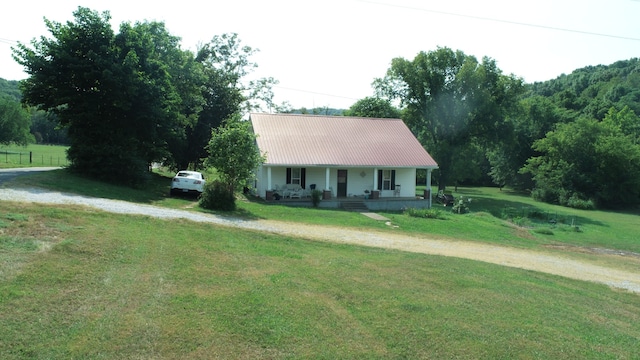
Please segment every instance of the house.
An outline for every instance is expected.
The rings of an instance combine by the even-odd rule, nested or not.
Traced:
[[[431,171],[439,167],[401,119],[392,119],[286,114],[272,114],[252,113],[250,119],[260,153],[266,155],[266,161],[257,170],[256,188],[258,195],[268,200],[281,197],[285,186],[301,188],[301,192],[293,193],[297,199],[309,196],[311,189],[321,190],[323,194],[322,206],[337,207],[344,201],[361,199],[370,210],[398,210],[404,207],[431,208]],[[427,169],[425,197],[416,197],[416,169]]]

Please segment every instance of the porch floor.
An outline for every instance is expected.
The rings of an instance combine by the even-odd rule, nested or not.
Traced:
[[[335,198],[320,201],[319,208],[342,208],[346,210],[357,207],[359,209],[350,210],[361,212],[384,211],[400,211],[406,208],[427,208],[430,203],[421,197],[387,197],[375,199],[365,199],[361,197],[345,197]],[[297,199],[283,198],[276,200],[267,200],[267,203],[274,204],[280,204],[289,206],[312,207],[311,197]],[[361,204],[365,206],[362,207],[358,206]]]

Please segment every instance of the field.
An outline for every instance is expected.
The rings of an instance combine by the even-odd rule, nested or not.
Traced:
[[[48,206],[0,202],[0,358],[112,358],[357,359],[420,358],[637,359],[637,344],[640,339],[640,296],[595,284],[467,260],[326,243],[194,223],[110,214],[72,206]],[[634,235],[638,233],[637,213],[573,210],[536,203],[521,194],[484,188],[461,188],[456,195],[472,197],[469,214],[455,215],[443,211],[439,219],[414,218],[398,213],[385,213],[398,228],[393,229],[358,214],[316,209],[292,209],[249,199],[241,201],[236,216],[252,219],[273,219],[400,232],[430,233],[442,238],[468,240],[552,252],[637,271],[640,267],[634,256],[613,257],[586,250],[593,248],[614,249],[632,254],[640,250]],[[157,174],[152,185],[143,190],[123,189],[56,172],[18,179],[14,185],[51,187],[83,194],[199,211],[191,199],[169,198],[167,178]]]
[[[37,166],[52,167],[64,166],[68,164],[66,156],[66,147],[58,146],[31,144],[25,147],[12,145],[13,146],[0,145],[0,168],[31,167]]]

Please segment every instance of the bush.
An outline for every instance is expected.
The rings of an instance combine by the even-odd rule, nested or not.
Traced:
[[[522,217],[518,216],[511,219],[511,221],[512,223],[518,226],[523,227],[532,227],[533,225],[532,221],[528,218],[526,217]]]
[[[420,218],[437,219],[444,219],[444,216],[441,210],[432,208],[430,209],[425,209],[407,208],[404,212],[405,215],[412,217]]]
[[[213,210],[232,211],[236,210],[235,196],[233,192],[229,190],[227,186],[219,181],[215,181],[210,183],[206,183],[202,194],[200,198],[199,203],[202,208]]]
[[[313,207],[317,208],[322,198],[322,191],[315,189],[311,191],[311,199]]]
[[[554,235],[554,233],[551,229],[545,228],[537,228],[533,230],[536,233],[543,235]]]
[[[567,201],[567,206],[572,208],[584,210],[593,210],[595,209],[595,205],[593,201],[591,200],[585,200],[574,194]]]
[[[452,212],[455,213],[460,214],[464,214],[469,212],[469,208],[467,202],[462,198],[464,197],[460,197],[454,204],[452,208]]]

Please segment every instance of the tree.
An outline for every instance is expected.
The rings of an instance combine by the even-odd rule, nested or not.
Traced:
[[[175,167],[184,168],[191,166],[197,169],[208,154],[206,148],[211,138],[212,130],[218,128],[225,119],[243,110],[243,103],[246,109],[252,108],[248,101],[253,97],[262,94],[268,94],[271,86],[277,82],[273,79],[260,80],[254,83],[254,88],[245,87],[241,80],[257,65],[249,59],[257,51],[248,46],[242,46],[237,34],[232,33],[213,37],[210,42],[201,46],[194,59],[201,74],[198,85],[201,90],[199,96],[202,100],[202,109],[186,126],[183,139],[171,144],[172,159]]]
[[[521,79],[503,75],[496,65],[494,60],[485,57],[480,64],[475,57],[445,47],[428,53],[421,52],[411,61],[401,58],[394,58],[385,78],[374,80],[374,86],[378,93],[391,99],[398,99],[404,107],[403,119],[421,142],[428,149],[440,166],[439,188],[444,189],[447,184],[463,180],[456,177],[455,168],[466,160],[459,155],[463,149],[473,142],[485,148],[489,147],[509,130],[508,115],[513,111],[518,97],[523,89]]]
[[[68,140],[66,128],[60,128],[57,124],[56,116],[54,114],[40,110],[32,111],[31,120],[32,123],[31,128],[31,132],[35,137],[37,143],[49,144],[68,145]]]
[[[400,110],[394,107],[388,100],[377,97],[366,97],[366,98],[359,100],[354,104],[345,112],[345,116],[351,116],[375,118],[400,118]]]
[[[534,141],[542,138],[558,123],[572,121],[564,116],[566,112],[549,99],[541,96],[531,96],[520,101],[516,113],[508,119],[512,129],[508,129],[493,147],[487,150],[487,157],[491,165],[489,173],[494,183],[501,187],[508,186],[517,189],[531,189],[533,185],[529,174],[524,174],[519,171],[525,164],[528,158],[539,155],[532,147]]]
[[[532,174],[535,185],[533,194],[536,199],[568,206],[581,207],[586,202],[609,207],[636,204],[640,203],[640,146],[636,143],[632,135],[625,135],[612,117],[608,116],[602,122],[584,117],[569,123],[560,123],[542,139],[536,141],[533,148],[542,155],[529,158],[523,171]]]
[[[240,120],[240,115],[236,114],[228,119],[221,128],[214,129],[208,146],[209,156],[206,163],[217,170],[221,181],[225,184],[229,192],[234,193],[239,186],[246,185],[248,180],[254,176],[254,172],[260,164],[264,162],[264,156],[261,155],[256,145],[256,135],[251,131],[249,122]]]
[[[145,181],[149,163],[166,155],[167,137],[181,127],[173,123],[181,118],[179,114],[181,100],[172,81],[172,70],[181,59],[177,38],[170,35],[161,23],[122,24],[120,33],[116,36],[110,26],[110,15],[107,11],[101,14],[80,6],[74,13],[74,21],[62,24],[44,19],[52,38],[31,41],[32,48],[19,42],[13,56],[26,70],[30,77],[23,82],[23,102],[54,113],[61,126],[67,127],[70,146],[68,153],[72,169],[83,174],[107,181],[137,185]]]
[[[34,141],[33,137],[30,133],[30,118],[28,112],[22,108],[19,102],[0,96],[0,144],[7,144],[14,143],[22,145],[26,145],[30,142]]]

